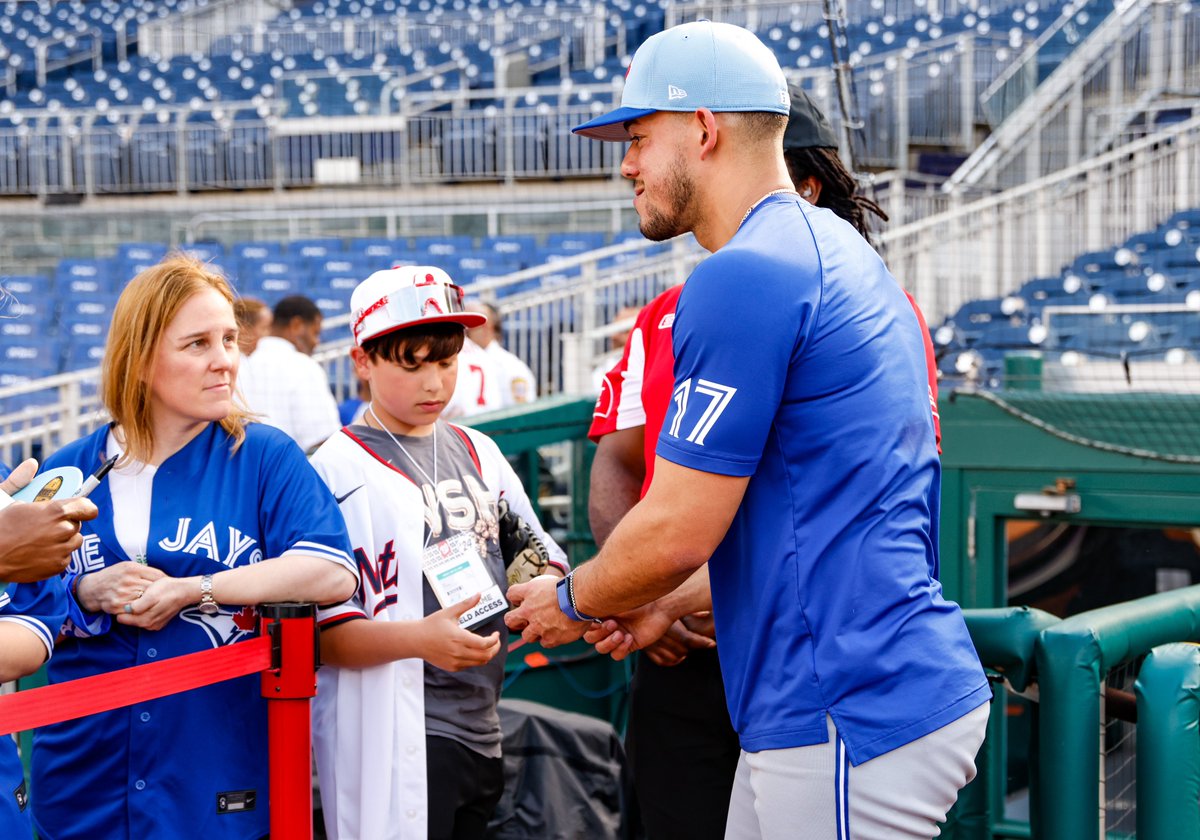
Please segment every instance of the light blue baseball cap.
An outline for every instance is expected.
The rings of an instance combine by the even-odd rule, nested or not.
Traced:
[[[787,81],[774,54],[749,30],[731,24],[700,20],[679,25],[651,36],[635,52],[628,70],[619,108],[574,128],[573,132],[593,139],[622,142],[631,139],[624,124],[657,111],[691,112],[703,107],[715,112],[772,112],[788,115],[790,103]]]

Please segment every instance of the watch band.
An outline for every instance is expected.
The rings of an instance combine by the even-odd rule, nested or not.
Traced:
[[[573,577],[574,570],[557,582],[556,587],[556,595],[560,611],[572,621],[593,622],[599,622],[603,619],[590,616],[579,611],[575,601]]]
[[[201,612],[208,614],[212,614],[219,611],[219,605],[212,593],[213,586],[212,582],[213,574],[205,574],[201,576],[200,585],[201,596],[198,605]]]

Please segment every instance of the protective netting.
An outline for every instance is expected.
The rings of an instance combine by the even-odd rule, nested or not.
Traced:
[[[950,399],[961,393],[968,393],[993,403],[1012,415],[1063,440],[1105,451],[1172,463],[1200,464],[1200,394],[1162,394],[1158,393],[1098,394],[1044,393],[1019,391],[960,390],[951,393]]]
[[[1102,775],[1101,797],[1103,830],[1108,838],[1123,838],[1136,836],[1136,781],[1135,762],[1137,741],[1136,736],[1136,703],[1133,692],[1140,660],[1117,667],[1109,672],[1103,688],[1104,694],[1101,741]]]

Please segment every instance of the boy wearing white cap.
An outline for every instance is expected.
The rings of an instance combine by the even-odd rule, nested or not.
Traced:
[[[351,299],[355,345],[350,352],[358,375],[369,383],[372,397],[360,425],[347,426],[318,449],[311,462],[332,490],[345,517],[361,581],[354,599],[320,611],[322,668],[312,718],[325,825],[330,839],[481,838],[503,787],[498,704],[508,635],[501,616],[509,604],[497,506],[501,499],[530,526],[545,546],[552,571],[566,571],[565,554],[538,525],[525,491],[495,444],[483,434],[438,420],[455,388],[457,360],[468,327],[480,326],[485,316],[463,310],[462,290],[439,268],[412,266],[373,273],[355,289]]]
[[[630,141],[621,172],[631,181],[642,234],[656,241],[689,232],[712,254],[691,273],[680,295],[671,331],[674,381],[648,490],[610,534],[599,556],[556,583],[537,579],[510,589],[509,627],[548,645],[583,636],[619,657],[654,642],[679,616],[712,607],[727,705],[741,745],[725,833],[730,840],[928,840],[975,771],[973,758],[984,737],[992,695],[957,606],[944,600],[937,578],[940,475],[921,333],[913,308],[878,256],[851,226],[796,194],[782,152],[790,96],[775,56],[752,33],[728,24],[696,21],[653,35],[634,54],[619,108],[575,129],[586,137]]]

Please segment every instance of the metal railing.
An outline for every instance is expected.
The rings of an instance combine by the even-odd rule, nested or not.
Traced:
[[[660,292],[684,279],[704,253],[690,236],[667,243],[631,241],[466,286],[471,296],[495,302],[504,317],[506,346],[531,365],[540,393],[589,394],[593,367],[605,349],[606,327],[623,305],[645,303]],[[96,394],[99,381],[98,367],[40,379],[0,385],[0,459],[16,463],[27,457],[43,457],[108,420]],[[312,356],[325,367],[333,390],[340,400],[354,394],[358,385],[348,357],[349,339],[321,344]],[[349,314],[324,319],[324,329],[332,330],[349,324]]]
[[[357,172],[352,184],[387,186],[454,181],[505,181],[614,175],[622,149],[572,135],[569,129],[591,118],[598,107],[611,107],[614,88],[610,85],[589,85],[558,89],[522,88],[505,91],[407,94],[400,102],[401,113],[354,118],[262,119],[252,102],[216,105],[199,113],[188,108],[156,109],[152,117],[139,109],[45,113],[0,132],[0,195],[109,194],[227,189],[308,187],[319,183],[316,162],[328,158],[356,160]],[[572,100],[572,104],[526,106],[525,96]],[[469,109],[467,104],[482,97],[498,103],[489,108]],[[449,101],[461,106],[448,112],[421,113]]]
[[[1146,119],[1156,100],[1168,105],[1172,99],[1194,92],[1200,81],[1200,8],[1187,3],[1157,3],[1146,0],[1125,0],[1033,90],[1009,97],[1016,107],[1002,106],[998,114],[1008,116],[975,151],[948,183],[952,190],[964,185],[983,185],[1002,189],[1071,167],[1091,155],[1125,139],[1125,128],[1132,122]],[[1015,70],[1016,78],[1033,78],[1028,70]]]
[[[1193,118],[1056,173],[888,231],[881,236],[882,251],[894,275],[912,291],[932,324],[956,310],[963,302],[980,297],[997,297],[1015,290],[1024,280],[1055,274],[1079,254],[1113,246],[1135,233],[1150,229],[1176,211],[1200,204],[1200,118]]]
[[[464,71],[460,62],[451,60],[417,73],[381,80],[379,71],[299,71],[280,80],[274,101],[215,102],[201,106],[109,107],[102,111],[81,109],[15,111],[16,127],[0,129],[0,195],[104,194],[228,189],[305,187],[320,183],[314,163],[325,158],[352,159],[350,183],[385,186],[438,182],[616,176],[621,147],[576,137],[569,130],[619,98],[623,80],[617,77],[603,83],[513,88],[500,79],[494,89],[474,90],[445,81]],[[964,36],[937,40],[916,51],[871,57],[858,63],[859,96],[868,124],[879,128],[866,133],[865,163],[904,170],[913,144],[934,144],[967,150],[978,120],[977,95],[983,82],[1002,64],[1003,42]],[[377,92],[356,101],[360,116],[322,116],[322,96],[341,96],[345,82],[353,77]],[[831,70],[792,73],[836,119]],[[440,80],[441,90],[413,91],[413,84]]]
[[[242,28],[272,19],[292,7],[292,0],[217,0],[206,5],[177,12],[165,18],[147,22],[138,27],[137,38],[140,53],[168,59],[174,56],[207,51],[214,39]]]
[[[1110,3],[1106,9],[1101,2],[1088,2],[1083,5],[1086,13],[1082,21],[1074,8],[1072,14],[1062,14],[1031,44],[1024,50],[1018,60],[1012,63],[988,85],[981,97],[981,104],[991,124],[997,126],[1010,115],[1031,95],[1041,81],[1041,67],[1048,45],[1056,39],[1065,40],[1072,45],[1086,38],[1107,16],[1113,10]]]
[[[666,7],[666,27],[702,18],[733,23],[751,28],[778,23],[789,24],[797,19],[815,23],[823,18],[823,0],[672,0]],[[983,4],[970,0],[884,0],[880,2],[850,3],[846,10],[848,23],[853,24],[889,16],[900,23],[917,17],[952,16],[976,9]],[[1023,0],[997,0],[986,4],[993,14],[1017,6],[1024,5]]]
[[[46,38],[38,41],[34,48],[36,63],[36,77],[38,86],[45,86],[49,74],[86,61],[91,61],[93,71],[99,70],[102,65],[102,52],[103,40],[100,30],[94,27],[82,32],[74,32],[57,37]],[[51,59],[51,55],[57,46],[67,50],[66,54]]]

